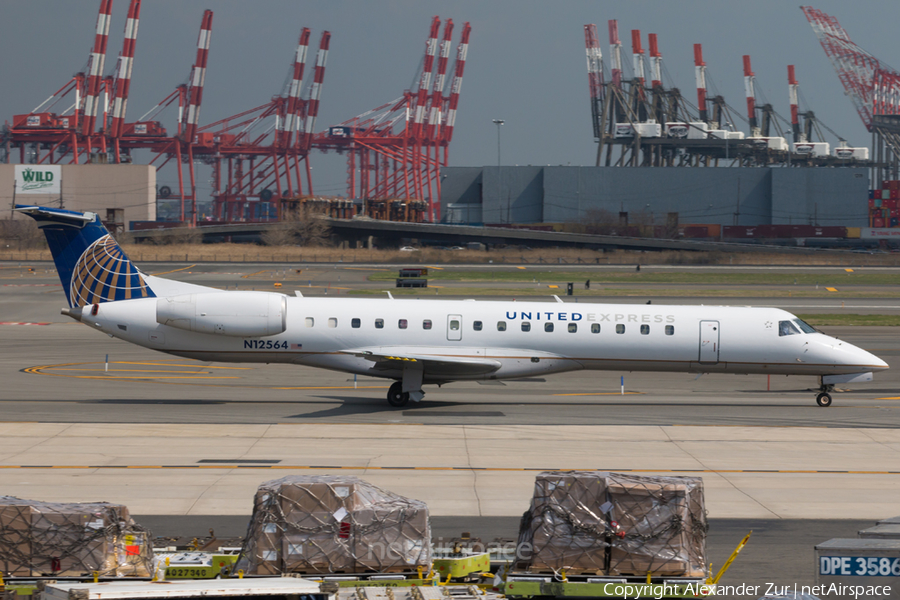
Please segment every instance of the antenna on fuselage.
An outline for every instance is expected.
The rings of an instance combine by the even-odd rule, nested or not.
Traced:
[[[564,303],[559,297],[558,295],[553,295],[553,298],[555,298],[556,302],[560,303]]]
[[[388,299],[394,300],[394,298],[391,293],[390,291],[386,291],[387,295],[390,298]]]

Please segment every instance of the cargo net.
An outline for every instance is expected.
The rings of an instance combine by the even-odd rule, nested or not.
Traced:
[[[152,557],[151,532],[134,523],[126,506],[106,503],[54,503],[24,500],[3,495],[0,499],[0,571],[8,576],[75,576],[97,574],[102,577],[149,576]]]
[[[248,574],[317,573],[416,572],[420,567],[427,572],[431,564],[430,525],[426,504],[381,489],[356,477],[340,476],[291,476],[261,484],[255,496],[253,513],[240,557],[234,569]]]
[[[670,576],[703,577],[709,575],[706,563],[706,534],[708,529],[701,478],[636,476],[602,472],[544,472],[537,477],[531,506],[521,519],[516,570],[529,572],[583,574],[637,576]]]

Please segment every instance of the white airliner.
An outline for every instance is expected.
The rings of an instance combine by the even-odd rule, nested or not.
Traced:
[[[787,311],[771,308],[644,305],[544,302],[313,298],[258,291],[227,291],[145,275],[134,266],[94,214],[33,206],[17,206],[17,210],[33,217],[45,232],[69,305],[62,313],[113,337],[173,355],[205,361],[297,364],[396,380],[386,396],[391,406],[400,407],[423,398],[422,385],[465,380],[502,380],[588,369],[593,370],[795,375],[820,376],[817,404],[829,407],[834,384],[871,381],[873,372],[889,368],[883,360],[860,348],[821,333]]]

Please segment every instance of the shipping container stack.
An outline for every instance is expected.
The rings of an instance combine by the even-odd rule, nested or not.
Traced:
[[[897,227],[900,223],[900,180],[885,180],[882,185],[882,189],[870,190],[869,197],[869,225],[874,228]]]

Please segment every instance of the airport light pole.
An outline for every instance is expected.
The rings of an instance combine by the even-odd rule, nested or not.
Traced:
[[[498,207],[500,206],[501,198],[501,185],[500,181],[501,169],[501,126],[506,122],[501,119],[493,119],[493,123],[497,125],[498,153],[498,185],[497,183],[498,191]],[[509,206],[507,203],[507,223],[511,222],[509,211]]]

